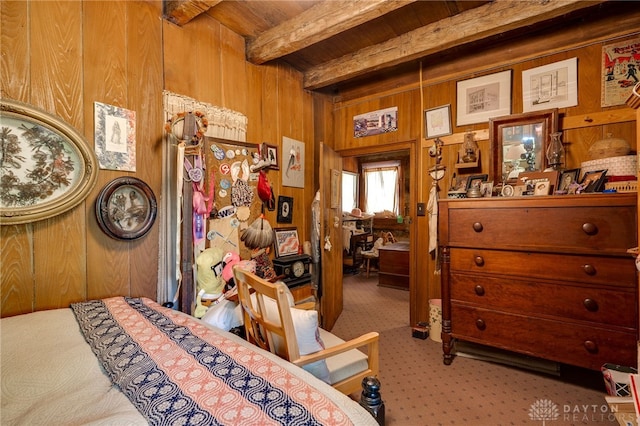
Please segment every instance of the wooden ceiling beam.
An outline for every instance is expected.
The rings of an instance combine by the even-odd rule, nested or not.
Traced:
[[[379,17],[416,1],[415,0],[327,0],[312,7],[295,17],[281,24],[266,31],[247,44],[247,60],[255,64],[262,64],[268,61],[279,58],[329,38],[342,32]]]
[[[164,13],[167,20],[181,27],[196,17],[205,12],[222,1],[223,0],[165,0],[164,5]]]
[[[425,26],[379,44],[373,45],[328,62],[316,66],[304,73],[303,87],[311,91],[374,71],[394,66],[406,62],[445,51],[455,46],[481,40],[504,32],[553,19],[565,14],[602,3],[606,0],[544,0],[526,1],[496,0],[487,4]]]

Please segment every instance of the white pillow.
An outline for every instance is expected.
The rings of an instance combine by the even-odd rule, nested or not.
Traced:
[[[243,326],[243,321],[242,312],[236,309],[236,303],[224,299],[222,302],[209,307],[201,319],[201,320],[210,325],[214,326],[223,330],[228,331],[235,327]]]

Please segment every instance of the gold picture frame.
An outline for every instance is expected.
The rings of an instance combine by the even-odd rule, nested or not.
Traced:
[[[4,152],[3,179],[0,185],[0,225],[11,225],[28,223],[53,217],[72,209],[85,200],[97,182],[98,163],[96,156],[82,134],[63,120],[30,105],[3,98],[0,102],[0,144]]]

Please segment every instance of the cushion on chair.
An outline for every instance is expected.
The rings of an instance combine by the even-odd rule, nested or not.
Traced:
[[[331,357],[326,360],[326,367],[328,368],[329,380],[328,384],[333,384],[356,374],[368,368],[368,356],[356,348],[351,350]],[[323,329],[319,328],[320,337],[324,343],[326,348],[330,348],[344,342],[342,339]]]
[[[301,355],[309,355],[325,348],[320,334],[320,330],[318,326],[318,312],[314,310],[305,310],[291,307],[291,315],[299,351]],[[302,366],[302,368],[308,371],[315,376],[331,385],[329,372],[326,361],[322,360]],[[264,299],[267,319],[275,323],[280,324],[276,300],[266,297]],[[273,337],[276,353],[282,354],[284,351],[284,342],[280,336],[274,335]],[[255,294],[251,294],[252,303],[256,304]],[[293,306],[293,296],[287,298]],[[240,304],[237,308],[241,309]]]

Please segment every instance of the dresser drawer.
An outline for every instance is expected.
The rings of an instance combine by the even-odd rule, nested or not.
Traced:
[[[635,366],[637,362],[636,344],[637,338],[636,334],[574,324],[569,324],[558,321],[505,313],[461,305],[452,302],[452,333],[453,337],[494,346],[510,350],[595,370],[599,370],[602,365],[607,362],[623,365]]]
[[[506,275],[530,279],[534,278],[558,281],[565,281],[626,287],[631,288],[636,287],[636,274],[635,261],[631,256],[623,257],[604,257],[592,255],[578,255],[529,252],[506,251],[479,249],[452,248],[450,252],[450,268],[452,273],[463,271],[494,275]]]
[[[635,287],[630,289],[572,285],[567,283],[559,284],[518,280],[501,277],[490,277],[452,273],[451,278],[451,295],[452,303],[472,304],[478,307],[524,315],[554,317],[560,317],[570,322],[586,321],[598,324],[627,328],[629,332],[633,332],[636,326],[637,310],[637,294]]]
[[[601,253],[624,253],[629,248],[635,247],[637,239],[633,231],[636,227],[636,206],[595,206],[591,208],[577,207],[486,208],[481,209],[465,208],[450,209],[448,218],[449,246],[502,248],[585,253],[591,251]]]

